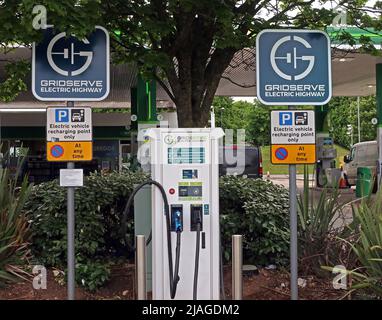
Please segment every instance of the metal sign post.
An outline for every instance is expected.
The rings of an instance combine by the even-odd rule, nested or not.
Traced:
[[[67,273],[68,271],[67,280],[67,288],[68,300],[75,300],[75,209],[74,205],[75,187],[67,187]],[[73,162],[67,162],[67,169],[75,169],[75,163]],[[68,100],[67,105],[68,108],[74,108],[74,102]]]
[[[290,217],[290,255],[291,293],[291,300],[298,300],[298,238],[297,207],[297,188],[296,177],[297,175],[296,164],[289,164],[289,195]],[[294,107],[289,106],[290,111]]]
[[[296,173],[296,165],[292,164],[293,165],[289,165],[289,194],[290,216],[290,258],[291,290],[291,300],[298,300],[298,239],[297,234],[298,234],[297,211],[297,196]]]
[[[298,242],[296,164],[311,164],[316,162],[316,150],[314,110],[293,110],[295,105],[324,105],[330,101],[332,93],[331,70],[331,50],[329,37],[323,31],[282,29],[283,30],[264,30],[258,34],[256,41],[257,97],[264,105],[288,105],[289,110],[271,111],[271,164],[289,164],[290,241],[291,300],[298,300],[298,254],[297,250]]]

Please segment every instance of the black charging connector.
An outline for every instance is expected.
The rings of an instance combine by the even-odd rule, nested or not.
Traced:
[[[205,234],[202,232],[203,228],[203,206],[201,205],[197,205],[191,204],[190,210],[191,220],[191,231],[196,231],[196,239],[195,262],[194,276],[193,291],[193,300],[197,300],[198,284],[199,261],[200,251],[200,242],[201,234]]]
[[[191,231],[198,231],[198,223],[200,225],[200,229],[199,230],[202,231],[203,229],[203,209],[202,205],[199,205],[191,204],[190,212],[191,220]]]

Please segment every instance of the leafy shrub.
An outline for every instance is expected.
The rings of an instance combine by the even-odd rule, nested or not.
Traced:
[[[363,200],[359,206],[353,206],[353,222],[351,226],[352,229],[359,237],[355,243],[351,244],[352,248],[358,259],[360,266],[357,268],[349,272],[353,277],[356,283],[353,287],[353,289],[357,289],[361,288],[366,289],[378,297],[382,297],[382,190],[379,190],[375,199],[370,196]]]
[[[14,275],[19,275],[17,265],[22,264],[28,255],[28,244],[30,236],[28,222],[22,211],[25,203],[31,191],[31,185],[29,185],[27,177],[25,177],[20,187],[17,186],[18,174],[19,170],[13,178],[10,175],[9,169],[0,168],[0,285],[7,281],[11,281],[15,280]]]
[[[122,173],[101,174],[96,172],[85,179],[84,187],[78,188],[75,195],[76,217],[76,241],[77,283],[91,290],[103,284],[110,277],[109,258],[130,255],[133,251],[133,217],[128,220],[128,241],[126,245],[120,233],[122,211],[134,185],[148,179],[145,174],[126,171]],[[229,259],[231,247],[231,235],[241,233],[244,237],[244,256],[246,261],[258,264],[273,263],[284,263],[287,259],[289,247],[288,214],[288,193],[286,189],[266,181],[227,176],[220,179],[220,188],[222,243],[225,248],[225,257]],[[66,268],[66,190],[58,185],[57,180],[34,186],[30,200],[27,204],[28,215],[32,221],[33,243],[32,248],[36,258],[45,265]]]
[[[266,264],[274,263],[283,264],[287,262],[289,250],[289,195],[288,190],[281,186],[259,179],[250,179],[239,177],[229,176],[225,176],[220,179],[220,205],[221,221],[222,243],[224,250],[224,256],[227,261],[230,257],[231,243],[231,238],[233,234],[239,234],[243,235],[243,249],[244,259],[247,263]]]
[[[350,235],[349,230],[344,227],[344,217],[343,208],[347,205],[338,201],[340,193],[338,188],[324,188],[317,199],[313,199],[313,194],[309,188],[309,183],[307,166],[304,167],[304,189],[302,194],[298,196],[298,208],[299,224],[298,228],[299,234],[299,250],[300,270],[306,274],[327,275],[322,271],[321,266],[335,265],[344,264],[349,265],[354,258],[350,253],[350,247],[345,245],[340,239]]]
[[[133,246],[134,236],[133,223],[132,218],[129,222],[127,230],[128,234],[128,242],[126,243],[120,233],[121,223],[121,216],[128,197],[133,190],[133,186],[147,179],[143,173],[124,171],[123,175],[117,172],[106,174],[94,173],[84,179],[84,186],[75,190],[75,221],[76,225],[75,236],[76,261],[80,264],[78,282],[89,289],[93,289],[107,280],[109,271],[107,260],[111,256],[131,255]],[[66,198],[66,188],[59,187],[58,180],[50,181],[33,187],[30,199],[26,204],[28,217],[31,221],[31,228],[33,235],[33,243],[32,250],[36,259],[45,265],[66,268],[67,235]],[[99,281],[95,283],[95,273]],[[101,277],[98,270],[103,270]]]
[[[75,275],[77,283],[80,283],[89,290],[93,291],[104,284],[109,279],[110,275],[110,265],[102,261],[90,261],[88,260],[83,263],[80,262],[76,263],[76,273]]]

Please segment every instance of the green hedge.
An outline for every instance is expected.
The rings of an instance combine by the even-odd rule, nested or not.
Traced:
[[[130,219],[127,230],[129,237],[126,246],[120,232],[121,222],[121,214],[134,185],[146,180],[147,176],[143,173],[127,172],[120,174],[115,172],[108,174],[94,173],[84,179],[84,187],[77,188],[75,194],[75,214],[76,229],[75,234],[76,260],[78,271],[77,282],[92,290],[107,280],[109,272],[107,261],[109,257],[122,256],[131,256],[134,238],[133,221]],[[27,215],[31,221],[32,239],[32,251],[37,261],[47,266],[66,267],[67,234],[66,199],[66,189],[59,186],[58,180],[40,184],[33,187],[29,200],[26,204]],[[95,279],[94,274],[100,273],[99,277]]]
[[[263,265],[272,263],[281,264],[287,263],[289,248],[289,195],[288,190],[281,186],[259,179],[251,179],[229,176],[225,176],[220,179],[220,200],[221,222],[222,242],[224,249],[224,255],[227,261],[230,257],[231,243],[231,237],[234,233],[243,235],[243,240],[244,262]]]
[[[85,178],[84,187],[76,189],[75,197],[76,227],[75,239],[76,243],[77,283],[93,290],[104,283],[109,277],[110,269],[107,261],[113,260],[117,257],[131,257],[133,252],[134,230],[132,215],[128,221],[128,241],[126,245],[120,233],[121,215],[128,197],[132,193],[133,185],[148,179],[146,174],[127,171],[123,173],[101,174],[97,172]],[[265,181],[226,176],[220,179],[220,195],[222,242],[226,259],[230,256],[232,234],[242,234],[244,238],[244,257],[246,261],[258,264],[275,263],[284,263],[288,253],[288,193],[284,188]],[[57,180],[45,183],[33,187],[30,199],[26,204],[28,217],[31,221],[32,238],[32,250],[37,260],[47,266],[66,268],[66,189],[59,186]]]

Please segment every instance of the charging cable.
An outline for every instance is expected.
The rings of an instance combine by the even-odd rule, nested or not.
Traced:
[[[177,285],[180,279],[179,275],[180,253],[181,237],[182,228],[180,219],[176,219],[181,227],[176,229],[177,238],[175,264],[175,274],[174,272],[172,254],[171,228],[170,221],[170,217],[168,200],[165,191],[163,187],[159,182],[153,180],[149,180],[142,183],[135,188],[131,194],[127,202],[123,213],[122,220],[122,229],[123,235],[126,241],[126,232],[127,216],[136,194],[140,189],[146,185],[154,185],[160,190],[164,203],[164,209],[166,218],[167,234],[168,261],[169,267],[169,275],[170,293],[171,299],[174,299],[176,294]]]

